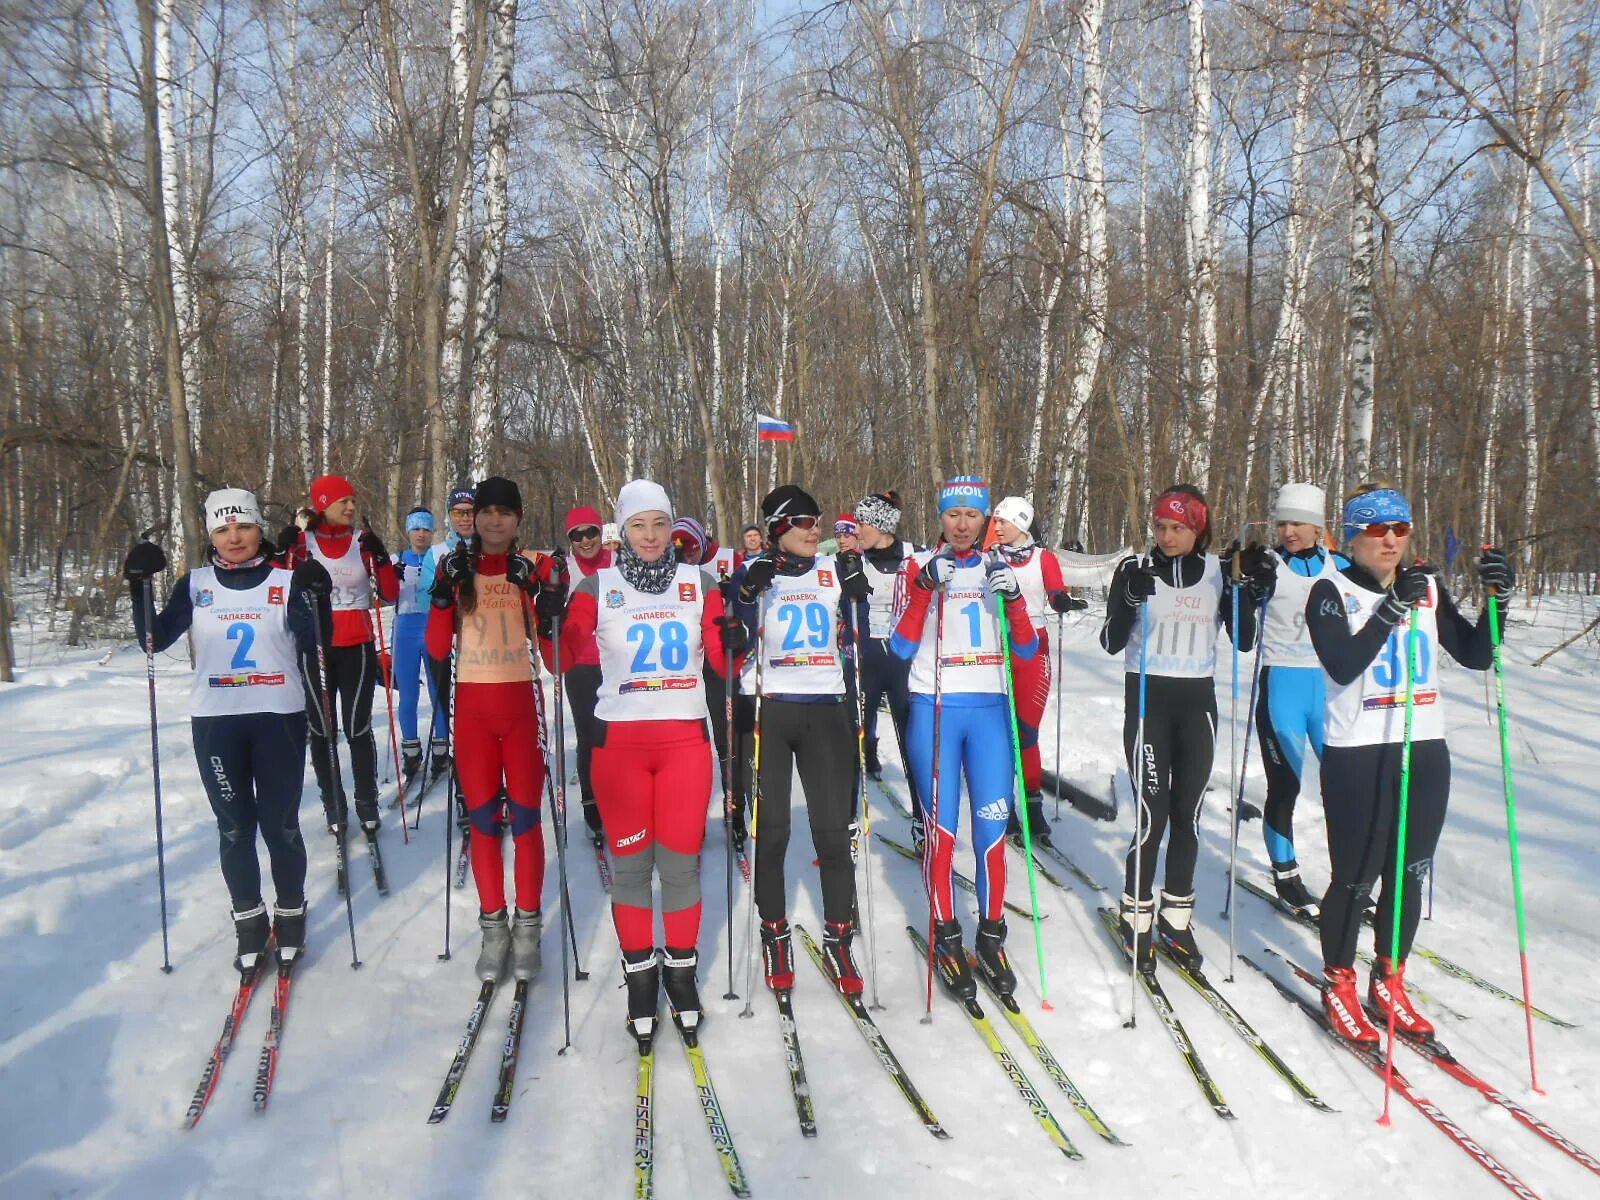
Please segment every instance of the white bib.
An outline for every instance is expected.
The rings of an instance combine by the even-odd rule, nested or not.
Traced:
[[[762,692],[769,695],[843,695],[845,688],[838,630],[838,613],[842,593],[834,557],[817,556],[812,570],[801,576],[776,575],[765,596],[765,622],[758,649],[762,660]]]
[[[262,582],[252,589],[238,591],[220,587],[214,566],[197,567],[189,574],[195,671],[191,691],[191,716],[204,717],[264,712],[289,714],[303,711],[305,706],[294,641],[286,619],[292,572],[284,568],[273,568]]]
[[[664,593],[654,596],[635,590],[616,567],[601,568],[594,577],[597,587],[596,643],[603,672],[595,716],[608,721],[704,719],[707,715],[703,670],[704,658],[701,625],[705,602],[706,577],[698,566],[678,564],[674,578]]]
[[[1025,602],[1030,620],[1037,631],[1044,631],[1047,599],[1045,582],[1042,569],[1043,557],[1050,552],[1036,543],[1031,546],[1028,558],[1023,562],[1010,564],[1020,584],[1022,598]]]
[[[426,612],[428,605],[423,597],[419,597],[419,587],[422,570],[422,563],[406,563],[403,552],[394,556],[393,560],[399,577],[399,588],[395,608],[396,615],[408,615]],[[428,552],[424,552],[419,558],[425,559]]]
[[[1214,675],[1220,603],[1225,584],[1218,558],[1207,554],[1202,579],[1192,587],[1174,588],[1158,578],[1155,594],[1146,601],[1148,635],[1147,674],[1186,678],[1210,678]],[[1137,618],[1125,650],[1125,672],[1137,674],[1140,668],[1139,622]]]
[[[898,609],[897,581],[900,577],[900,571],[884,572],[875,567],[870,558],[863,554],[864,573],[871,586],[871,592],[868,598],[868,633],[870,637],[886,639],[891,636]]]
[[[1277,555],[1277,574],[1273,592],[1267,604],[1261,631],[1262,665],[1316,668],[1318,664],[1305,620],[1305,607],[1312,587],[1319,578],[1339,574],[1332,552],[1324,548],[1321,568],[1316,576],[1304,576],[1295,571],[1289,563]]]
[[[714,578],[720,580],[724,574],[731,578],[736,568],[736,552],[730,547],[719,547],[711,561],[702,565]]]
[[[995,599],[985,585],[985,570],[981,558],[976,566],[958,566],[943,590],[943,639],[938,657],[941,667],[940,687],[947,693],[1005,693],[1004,656],[999,641],[998,616]],[[940,598],[936,594],[925,622],[922,639],[911,665],[909,688],[912,693],[932,695],[934,691],[935,641],[937,636]],[[919,564],[932,557],[932,551],[916,555]]]
[[[1391,630],[1387,640],[1367,669],[1348,685],[1340,686],[1326,677],[1326,745],[1343,747],[1401,743],[1404,739],[1407,676],[1414,664],[1412,741],[1443,739],[1444,731],[1443,711],[1437,684],[1440,663],[1436,616],[1438,597],[1437,583],[1430,579],[1428,598],[1416,608],[1417,632],[1409,657],[1404,647],[1410,642],[1409,617]],[[1341,573],[1334,576],[1352,633],[1363,628],[1384,597],[1385,592],[1368,590]]]
[[[332,580],[331,606],[334,611],[365,610],[371,605],[371,582],[362,559],[358,536],[352,536],[344,554],[334,559],[325,554],[315,533],[309,532],[304,537],[311,556],[324,565]]]

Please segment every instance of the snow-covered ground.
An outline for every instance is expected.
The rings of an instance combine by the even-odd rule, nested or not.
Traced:
[[[443,806],[432,796],[409,846],[392,817],[382,836],[393,893],[379,899],[363,858],[351,861],[362,969],[354,971],[313,784],[302,811],[312,855],[310,953],[297,978],[274,1096],[265,1116],[252,1113],[249,1093],[269,1003],[259,995],[205,1119],[190,1133],[178,1126],[233,989],[228,903],[216,865],[216,834],[188,745],[186,658],[173,653],[158,663],[173,974],[162,975],[144,660],[132,646],[69,651],[23,629],[20,682],[0,688],[0,1189],[4,1197],[622,1196],[632,1189],[633,1066],[612,929],[590,852],[576,836],[568,859],[579,948],[590,979],[571,985],[572,1049],[563,1056],[559,943],[546,936],[545,973],[533,991],[512,1112],[501,1127],[487,1121],[508,998],[498,997],[451,1117],[439,1127],[424,1123],[475,996],[473,890],[452,891],[455,958],[442,963]],[[1342,1197],[1377,1189],[1394,1196],[1498,1197],[1503,1187],[1399,1100],[1392,1129],[1377,1127],[1382,1085],[1241,965],[1224,992],[1338,1113],[1311,1111],[1174,976],[1167,991],[1239,1119],[1216,1118],[1141,994],[1137,1030],[1127,1030],[1127,974],[1093,913],[1106,896],[1040,885],[1051,1011],[1042,1011],[1030,928],[1012,918],[1012,948],[1033,1022],[1090,1101],[1130,1146],[1102,1142],[1003,1025],[1001,1033],[1085,1157],[1069,1163],[1052,1147],[955,1007],[937,995],[932,1025],[921,1024],[923,967],[901,929],[926,919],[916,865],[880,851],[872,856],[882,1028],[953,1138],[936,1142],[918,1125],[814,970],[801,958],[795,1001],[821,1136],[803,1141],[793,1115],[775,1009],[763,993],[746,1021],[728,987],[722,829],[713,807],[706,848],[702,979],[708,1060],[756,1196],[985,1196]],[[1594,832],[1600,762],[1600,658],[1590,637],[1535,670],[1529,662],[1591,619],[1595,602],[1566,598],[1516,608],[1506,651],[1536,1004],[1584,1027],[1537,1026],[1542,1097],[1529,1093],[1521,1010],[1416,961],[1412,980],[1469,1019],[1441,1019],[1441,1034],[1467,1063],[1591,1152],[1600,1154],[1600,1041],[1593,1004],[1600,947],[1600,852]],[[1434,910],[1420,941],[1516,991],[1517,965],[1498,750],[1481,676],[1451,667],[1445,677],[1455,771],[1450,818],[1439,853]],[[1098,790],[1116,763],[1121,715],[1120,663],[1097,650],[1094,614],[1066,630],[1064,773]],[[1429,1096],[1542,1197],[1600,1196],[1598,1179],[1413,1054],[1396,1061]],[[656,1192],[662,1199],[726,1195],[680,1048],[664,1038],[656,1056]],[[1226,976],[1227,729],[1203,824],[1198,916],[1213,978]],[[1062,809],[1057,840],[1114,894],[1129,816],[1113,827]],[[1246,895],[1237,905],[1239,949],[1270,943],[1314,965],[1313,940]],[[805,822],[797,820],[789,861],[792,915],[819,928],[819,896]],[[1314,779],[1301,803],[1297,841],[1315,889],[1326,872]],[[1259,878],[1266,865],[1256,823],[1241,837],[1241,868]],[[745,891],[735,893],[736,989],[744,993]],[[547,929],[559,914],[553,843],[546,893]],[[1224,726],[1230,693],[1225,657],[1217,678]],[[1054,758],[1052,713],[1045,718],[1045,762]],[[1259,765],[1252,761],[1249,794],[1260,802]],[[1023,874],[1012,870],[1012,896],[1026,898]],[[905,838],[897,813],[874,818]]]

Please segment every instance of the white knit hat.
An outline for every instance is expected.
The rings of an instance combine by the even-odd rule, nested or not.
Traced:
[[[671,502],[664,488],[651,480],[635,479],[625,484],[619,491],[616,512],[616,524],[624,528],[633,516],[644,512],[659,511],[665,514],[669,521],[674,517]]]
[[[1322,527],[1326,525],[1326,498],[1323,489],[1308,483],[1290,483],[1283,486],[1278,492],[1274,512],[1274,521],[1304,523]]]
[[[211,534],[231,524],[253,525],[259,528],[264,528],[257,498],[252,492],[239,488],[224,488],[212,492],[205,498],[204,507],[207,533]]]
[[[993,514],[996,518],[1003,519],[1025,531],[1031,531],[1031,524],[1035,514],[1033,507],[1026,498],[1018,496],[1006,496],[995,506]]]

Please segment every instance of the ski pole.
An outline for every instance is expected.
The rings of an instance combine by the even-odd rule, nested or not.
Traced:
[[[1404,897],[1405,854],[1407,834],[1415,686],[1416,643],[1419,639],[1418,610],[1415,604],[1411,610],[1405,644],[1406,677],[1405,682],[1404,721],[1396,835],[1395,890],[1389,961],[1391,971],[1395,970],[1400,959],[1401,921]],[[1396,1009],[1391,1003],[1388,1015],[1384,1107],[1378,1123],[1384,1126],[1390,1125],[1390,1103],[1394,1082],[1393,1064],[1396,1035]]]
[[[1233,831],[1230,846],[1230,863],[1224,914],[1229,920],[1230,965],[1226,981],[1234,981],[1234,963],[1237,955],[1236,940],[1236,914],[1232,903],[1236,886],[1238,827],[1238,814],[1244,803],[1251,739],[1254,733],[1258,690],[1263,669],[1261,640],[1271,596],[1262,603],[1257,618],[1255,655],[1248,701],[1243,754],[1240,761],[1239,775],[1233,808]]]
[[[1005,688],[1005,693],[1017,795],[1021,802],[1021,821],[1036,953],[1040,973],[1041,1007],[1048,1012],[1054,1010],[1048,998],[1048,987],[1039,911],[1036,870],[1032,852],[1030,822],[1025,793],[1025,785],[1015,701],[1013,671],[1011,663],[1012,646],[1005,598],[996,596],[996,613]],[[992,562],[1004,562],[996,550]]]
[[[1055,648],[1055,670],[1054,674],[1055,700],[1055,820],[1059,821],[1062,796],[1062,745],[1063,735],[1061,690],[1063,677],[1064,627],[1065,614],[1057,613],[1057,636]]]
[[[1145,783],[1144,777],[1146,760],[1145,735],[1147,687],[1148,625],[1148,601],[1140,602],[1140,644],[1138,690],[1138,720],[1135,746],[1136,764],[1130,764],[1138,774],[1134,792],[1134,864],[1132,930],[1134,934],[1133,953],[1130,957],[1129,991],[1130,1001],[1130,1016],[1124,1027],[1136,1028],[1137,974],[1140,968],[1138,957],[1139,937],[1138,922],[1143,889],[1142,872],[1142,846],[1144,837]]]
[[[1487,596],[1497,700],[1503,782],[1508,828],[1508,837],[1517,926],[1520,964],[1529,1056],[1530,1086],[1536,1094],[1545,1094],[1537,1082],[1535,1043],[1525,912],[1520,866],[1519,838],[1516,818],[1512,763],[1509,740],[1509,725],[1505,699],[1503,657],[1503,628],[1498,592],[1490,588]]]
[[[862,825],[859,835],[864,850],[862,856],[866,882],[868,925],[871,929],[869,941],[869,967],[872,989],[871,1010],[884,1011],[878,988],[876,941],[877,935],[871,862],[871,822],[866,780],[865,737],[865,714],[861,667],[862,643],[859,615],[854,604],[847,601],[847,617],[851,634],[857,722],[857,798]]]
[[[737,736],[735,729],[735,710],[734,691],[737,681],[735,675],[736,655],[732,646],[724,646],[724,689],[725,751],[723,775],[724,808],[723,817],[725,840],[725,894],[728,917],[726,934],[727,946],[727,990],[722,999],[735,1000],[740,998],[734,989],[734,913],[733,888],[734,860],[733,815]],[[719,589],[722,594],[725,613],[731,601],[731,579],[725,563],[719,568]]]
[[[449,770],[446,782],[445,856],[444,861],[445,873],[443,894],[445,911],[443,952],[437,956],[438,961],[450,961],[453,850],[452,829],[456,822],[455,801],[457,778],[455,749],[456,697],[461,621],[459,606],[453,608],[453,631],[449,665],[447,734],[449,741]],[[468,830],[463,827],[462,836],[465,841],[469,836]]]
[[[759,808],[761,795],[762,745],[762,716],[764,637],[767,600],[763,594],[758,607],[755,653],[756,657],[754,676],[755,699],[751,780],[751,819],[748,833],[750,842],[756,846],[755,863],[752,868],[751,893],[748,907],[745,952],[747,964],[745,1005],[738,1015],[743,1018],[753,1017],[753,1004],[756,922],[756,888],[759,878]]]
[[[572,931],[572,919],[566,860],[565,765],[561,656],[561,615],[552,617],[552,669],[554,692],[555,722],[554,753],[555,802],[551,810],[556,836],[557,862],[563,910],[568,928]],[[572,1045],[571,1031],[570,982],[568,974],[567,938],[561,938],[564,1043],[557,1055],[564,1055]],[[534,680],[535,695],[542,695],[542,683],[536,673]],[[576,960],[577,950],[574,930],[573,936],[573,955]],[[579,967],[578,979],[585,977]],[[547,779],[550,774],[547,760]],[[565,564],[558,564],[559,572]]]
[[[362,558],[367,572],[371,602],[368,612],[369,617],[376,629],[380,667],[387,663],[387,668],[382,670],[388,716],[389,730],[404,843],[409,845],[409,824],[404,820],[405,808],[406,780],[401,769],[393,688],[393,659],[387,649],[379,594],[374,564],[363,554]],[[363,517],[365,531],[372,532],[370,520]]]
[[[146,615],[146,630],[145,643],[151,734],[152,780],[153,786],[163,958],[162,972],[170,975],[173,970],[170,960],[167,894],[165,880],[163,803],[161,790],[155,660],[155,613],[153,580],[145,578],[141,589]]]
[[[941,583],[933,595],[936,609],[934,648],[934,712],[932,738],[932,766],[930,796],[932,829],[925,828],[923,859],[924,878],[929,902],[929,921],[926,993],[926,1009],[920,1023],[931,1024],[933,1020],[932,994],[933,990],[935,930],[937,906],[933,874],[934,847],[938,838],[940,806],[940,768],[942,713],[942,652],[944,617],[944,587]]]
[[[325,637],[315,598],[310,592],[305,592],[307,605],[310,610],[315,630],[319,702],[327,742],[330,776],[334,795],[341,798],[344,794],[333,724],[332,709],[327,682]],[[353,914],[352,887],[348,865],[346,840],[348,821],[348,814],[342,814],[337,824],[338,857],[345,874],[344,895],[352,957],[350,967],[357,970],[361,965],[358,955]]]

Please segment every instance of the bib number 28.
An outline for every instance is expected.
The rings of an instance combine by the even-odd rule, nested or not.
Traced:
[[[660,671],[683,671],[688,665],[690,656],[689,633],[687,626],[678,621],[667,621],[658,626],[646,624],[634,624],[628,628],[626,636],[628,642],[636,647],[630,670],[633,674],[645,674]]]

